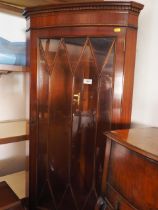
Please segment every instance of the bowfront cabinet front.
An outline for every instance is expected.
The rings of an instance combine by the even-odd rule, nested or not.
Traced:
[[[58,5],[34,8],[28,8],[24,13],[27,19],[28,49],[28,63],[31,73],[31,104],[30,127],[30,209],[68,210],[94,210],[98,197],[101,193],[101,183],[105,145],[103,132],[118,128],[129,127],[130,122],[135,55],[136,43],[138,15],[143,6],[133,2],[96,2],[94,3],[89,3]]]

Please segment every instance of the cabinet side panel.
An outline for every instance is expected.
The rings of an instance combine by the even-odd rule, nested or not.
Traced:
[[[113,94],[113,99],[112,118],[112,125],[111,130],[118,129],[121,127],[121,117],[122,103],[123,87],[123,80],[124,62],[124,54],[125,56],[124,46],[126,30],[121,28],[119,29],[123,32],[122,33],[118,33],[116,45],[115,50],[115,68],[114,75]]]
[[[123,88],[122,102],[121,121],[122,127],[127,128],[130,126],[131,118],[132,101],[133,89],[134,72],[135,62],[136,46],[137,30],[131,29],[127,29],[126,39],[125,58],[124,68],[123,83],[124,87]]]

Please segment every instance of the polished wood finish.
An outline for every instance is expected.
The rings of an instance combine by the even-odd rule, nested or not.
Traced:
[[[16,195],[8,185],[5,181],[1,182],[0,183],[0,209],[5,210],[24,210],[24,208],[23,208],[19,199]]]
[[[107,154],[109,157],[109,151],[106,150],[105,155],[105,163],[103,179],[102,186],[102,191],[106,200],[108,205],[115,209],[117,205],[119,210],[131,210],[135,209],[140,210],[144,210],[149,209],[154,210],[158,209],[158,195],[157,193],[158,185],[157,181],[158,177],[158,142],[157,144],[158,136],[158,128],[139,128],[137,129],[132,129],[113,131],[106,134],[107,139],[106,141],[108,145],[111,144],[110,155],[109,159],[107,159]]]
[[[157,161],[158,161],[158,140],[157,142],[158,135],[157,137],[158,133],[157,128],[147,128],[149,129],[143,128],[137,128],[139,129],[121,130],[113,131],[107,134],[107,136],[115,141],[119,141],[120,144],[125,145],[131,149],[142,154],[143,156],[144,154],[149,158],[151,158]],[[139,141],[137,140],[138,138],[139,140]]]
[[[17,136],[4,138],[0,138],[0,144],[5,144],[18,142],[22,141],[26,141],[28,139],[28,135],[20,135],[22,136]]]
[[[47,28],[59,27],[88,26],[110,26],[127,27],[137,28],[138,22],[138,17],[140,10],[144,7],[140,4],[135,2],[118,2],[109,1],[105,2],[91,2],[71,4],[67,4],[51,5],[39,7],[32,8],[28,8],[23,12],[26,17],[31,17],[31,21],[28,22],[27,30],[32,29]],[[75,12],[75,18],[71,18]],[[91,15],[94,18],[90,18]],[[83,16],[83,11],[85,13]]]
[[[136,38],[139,12],[143,7],[142,5],[134,2],[111,2],[97,2],[74,4],[53,5],[46,7],[30,8],[26,9],[24,13],[27,19],[28,63],[31,73],[31,103],[30,126],[30,209],[56,209],[64,210],[79,209],[88,210],[93,209],[98,197],[101,193],[101,179],[103,171],[103,164],[105,143],[104,139],[103,132],[118,128],[129,127],[130,123],[133,82],[135,56]],[[106,151],[110,149],[110,145],[106,149]]]

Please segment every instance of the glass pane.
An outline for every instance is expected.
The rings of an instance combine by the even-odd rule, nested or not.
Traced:
[[[101,73],[100,81],[99,96],[100,101],[99,102],[99,113],[100,121],[103,122],[104,122],[104,128],[105,130],[109,130],[110,129],[111,119],[112,100],[112,94],[113,76],[113,70],[114,52],[114,46],[110,52],[107,63],[104,65],[102,70]],[[107,60],[107,57],[106,58]]]
[[[98,196],[95,191],[96,190],[92,191],[88,198],[88,199],[86,203],[87,204],[83,206],[85,207],[81,210],[94,210],[98,199]]]
[[[40,50],[41,52],[39,60],[39,73],[38,73],[39,87],[39,150],[42,155],[39,156],[38,165],[40,169],[39,182],[41,186],[39,186],[40,195],[44,195],[52,201],[50,205],[54,206],[54,199],[50,196],[54,196],[57,208],[61,210],[70,208],[81,209],[92,209],[97,198],[96,192],[92,189],[95,179],[98,192],[98,185],[101,186],[100,179],[102,172],[104,139],[103,132],[110,129],[111,123],[112,101],[113,70],[114,56],[114,40],[111,38],[65,38],[63,39],[42,39]],[[98,72],[97,64],[100,65],[100,71]],[[73,66],[73,72],[71,71]]]
[[[65,42],[68,53],[70,59],[69,59],[73,70],[74,69],[75,69],[76,66],[80,57],[84,44],[86,39],[84,38],[65,38],[65,40],[64,38]]]
[[[43,52],[41,53],[43,53],[43,57],[47,65],[49,73],[50,72],[51,72],[53,68],[55,58],[57,50],[58,50],[60,40],[58,39],[42,39],[41,43]]]
[[[96,119],[97,103],[97,88],[98,84],[97,73],[94,59],[89,44],[88,44],[85,49],[82,56],[79,64],[75,74],[74,86],[73,101],[73,110],[72,145],[71,168],[71,177],[73,189],[75,193],[78,204],[81,208],[92,186],[94,164],[95,142]]]
[[[65,50],[63,44],[61,44],[56,56],[54,68],[50,77],[49,102],[49,139],[48,143],[49,163],[49,175],[50,175],[49,179],[51,183],[52,189],[55,193],[54,195],[58,204],[59,201],[62,197],[66,189],[69,179],[69,157],[70,151],[71,129],[71,112],[72,90],[72,83],[73,79],[72,75]]]
[[[42,42],[42,39],[40,42],[40,46],[38,66],[38,80],[39,100],[38,104],[39,114],[38,118],[39,124],[39,134],[38,143],[39,141],[38,148],[38,173],[38,191],[39,195],[41,198],[41,200],[43,196],[42,192],[46,183],[47,169],[47,151],[48,131],[48,105],[49,81],[49,75],[47,71],[47,66],[44,60],[41,46]]]
[[[59,210],[78,210],[78,208],[76,206],[76,201],[73,195],[73,193],[71,188],[70,185],[62,198],[62,200],[60,205],[58,209]]]
[[[97,136],[97,142],[96,169],[96,182],[98,191],[100,191],[102,174],[103,170],[104,150],[101,148],[105,148],[105,137],[103,136],[103,132],[110,130],[111,126],[112,109],[113,91],[113,71],[114,55],[114,51],[115,47],[114,43],[110,46],[111,49],[105,58],[106,62],[102,69],[100,78],[99,97],[98,116]]]
[[[90,41],[92,45],[95,56],[97,63],[99,71],[101,71],[102,68],[106,57],[108,54],[110,48],[114,40],[114,38],[90,38]]]

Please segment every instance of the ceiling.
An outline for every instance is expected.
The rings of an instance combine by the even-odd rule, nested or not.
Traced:
[[[31,7],[45,5],[54,4],[71,3],[83,2],[100,1],[109,1],[107,0],[0,0],[0,9],[6,9],[10,11],[19,12],[17,13],[22,13],[23,9],[27,7]],[[116,1],[121,1],[119,0],[113,0]],[[125,0],[120,0],[123,1],[127,1]]]
[[[29,7],[40,6],[44,5],[65,3],[80,2],[85,2],[85,0],[0,0],[0,11],[2,10],[6,10],[10,12],[16,12],[16,13],[21,15],[21,12],[22,14],[24,8]],[[86,2],[87,2],[92,0],[86,0]],[[94,1],[98,1],[100,0],[96,0]]]
[[[13,6],[22,7],[22,8],[35,6],[44,5],[55,3],[64,3],[69,1],[67,0],[2,0],[2,1],[0,0],[1,3],[6,3]]]
[[[85,0],[0,0],[0,4],[4,4],[10,6],[17,8],[22,8],[22,9],[26,7],[30,7],[44,5],[52,4],[65,3],[70,3],[74,2],[72,3],[79,2],[85,2]],[[91,1],[93,0],[86,0],[86,2]],[[96,1],[98,0],[94,0]]]

